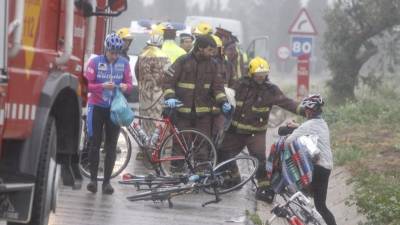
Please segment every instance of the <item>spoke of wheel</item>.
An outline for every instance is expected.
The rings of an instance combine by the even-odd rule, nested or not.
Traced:
[[[185,148],[184,151],[185,152],[189,151],[188,145],[185,137],[184,133],[182,133],[182,141],[183,143],[181,144],[185,145],[183,147]]]
[[[200,150],[202,148],[203,142],[204,144],[206,140],[204,137],[199,144],[198,147]]]

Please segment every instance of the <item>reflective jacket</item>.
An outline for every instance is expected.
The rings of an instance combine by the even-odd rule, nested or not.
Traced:
[[[191,52],[177,59],[174,64],[171,65],[167,71],[163,85],[165,99],[176,98],[183,102],[184,106],[177,109],[181,114],[189,116],[195,115],[200,116],[211,112],[214,103],[217,103],[220,107],[222,103],[227,101],[224,89],[224,82],[218,71],[217,65],[213,59],[198,59],[193,52]]]
[[[186,51],[177,45],[175,41],[173,40],[165,40],[162,46],[161,50],[167,55],[171,62],[172,63],[174,63],[176,59],[185,54],[186,54]]]
[[[255,82],[249,77],[243,77],[235,84],[233,88],[235,91],[236,107],[231,125],[231,129],[237,133],[246,134],[252,134],[266,131],[271,108],[275,105],[294,113],[300,114],[300,104],[284,95],[278,86],[267,81],[260,85]]]

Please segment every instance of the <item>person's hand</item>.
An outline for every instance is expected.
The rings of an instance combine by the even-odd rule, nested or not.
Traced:
[[[104,82],[102,85],[104,89],[111,90],[113,90],[115,88],[115,84],[112,82]]]
[[[285,125],[289,128],[295,128],[299,127],[299,124],[297,123],[293,120],[291,121],[290,121]]]
[[[127,88],[128,90],[128,85],[124,83],[120,83],[119,88],[120,86],[120,89],[124,92],[126,92]]]
[[[228,113],[232,110],[232,106],[227,102],[225,102],[224,104],[223,102],[222,109],[223,113],[227,114]]]
[[[172,108],[178,107],[176,106],[179,104],[181,104],[181,101],[177,100],[179,99],[172,98],[170,99],[169,99],[164,102],[167,107]]]

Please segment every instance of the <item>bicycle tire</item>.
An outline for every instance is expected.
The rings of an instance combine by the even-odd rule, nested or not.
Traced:
[[[206,161],[211,162],[212,168],[216,165],[217,159],[217,153],[214,144],[208,136],[199,131],[192,129],[185,129],[177,132],[177,134],[181,141],[183,145],[185,145],[186,150],[184,151],[182,150],[182,146],[178,146],[177,149],[173,147],[173,142],[176,138],[175,134],[171,134],[165,138],[161,146],[159,157],[160,162],[159,165],[161,171],[163,175],[168,176],[176,174],[190,174],[198,172],[202,172],[199,170],[205,169],[210,170],[210,168],[195,168],[195,171],[191,171],[189,164],[193,167],[197,166],[195,165],[202,162],[197,160],[196,160],[194,155],[198,150],[203,148],[207,150],[207,157]],[[182,159],[172,160],[168,160],[169,157],[179,157]],[[185,151],[189,154],[186,157],[184,154]],[[174,154],[172,149],[176,149]],[[175,160],[175,165],[172,165]]]
[[[306,225],[326,225],[326,224],[318,219],[311,213],[312,209],[305,209],[309,207],[307,207],[296,201],[290,202],[288,206],[289,208],[295,216],[296,216]]]
[[[240,188],[243,186],[255,176],[259,163],[257,159],[251,156],[245,155],[242,155],[229,159],[218,164],[213,170],[217,180],[221,181],[217,186],[218,194],[225,194],[231,192]],[[225,170],[232,163],[239,164],[240,180],[241,181],[236,184],[225,187],[224,182],[232,175],[230,170]],[[213,189],[211,187],[203,188],[203,191],[208,194],[215,194]],[[206,177],[203,182],[206,184],[210,182],[208,177]]]
[[[115,164],[114,167],[113,171],[110,178],[114,178],[118,176],[127,167],[131,157],[132,153],[132,145],[128,134],[126,130],[122,128],[120,131],[119,139],[122,137],[124,144],[125,148],[125,155],[120,162],[119,164],[118,155],[118,151],[117,153],[116,166]],[[87,145],[88,141],[87,140],[87,135],[85,131],[83,135],[84,135],[83,141],[87,144],[81,149],[80,158],[79,169],[80,167],[81,174],[88,178],[90,178],[89,162],[88,157],[88,149],[84,154],[85,148],[89,147]],[[102,171],[98,172],[97,180],[99,181],[103,181],[104,177]],[[100,159],[99,162],[99,169],[100,169],[103,163]],[[118,139],[117,148],[117,152],[120,145],[120,143]],[[122,154],[122,152],[124,150],[120,150]],[[101,153],[99,154],[103,154],[105,153]]]

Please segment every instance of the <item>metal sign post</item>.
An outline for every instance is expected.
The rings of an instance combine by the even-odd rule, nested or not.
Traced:
[[[306,10],[303,7],[299,13],[289,29],[289,34],[293,35],[291,39],[292,44],[291,47],[291,54],[293,57],[297,57],[298,61],[297,71],[297,97],[299,100],[303,98],[308,95],[309,91],[310,69],[310,58],[312,51],[313,36],[317,35],[317,32],[313,23],[312,22],[310,17]]]

